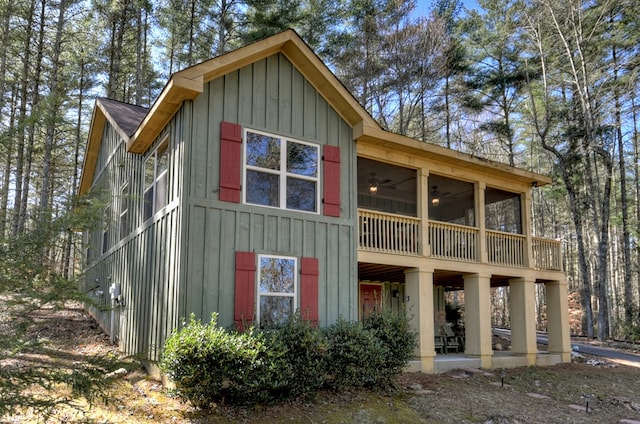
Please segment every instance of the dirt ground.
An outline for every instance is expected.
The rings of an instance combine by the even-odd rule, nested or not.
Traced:
[[[49,344],[49,354],[38,357],[39,363],[66,358],[76,366],[95,366],[95,358],[110,358],[102,370],[108,385],[103,397],[96,399],[90,406],[84,399],[76,399],[72,404],[56,408],[53,418],[44,419],[31,411],[22,411],[19,415],[0,417],[0,423],[52,422],[143,423],[347,423],[592,423],[640,422],[640,368],[627,367],[587,357],[585,362],[542,368],[522,368],[506,371],[503,381],[499,372],[461,370],[439,375],[427,375],[419,373],[406,373],[398,380],[398,389],[392,393],[365,391],[342,393],[321,393],[315,400],[305,403],[295,402],[279,405],[244,408],[217,406],[208,412],[198,411],[170,396],[160,384],[147,378],[143,370],[134,359],[122,357],[97,326],[76,304],[62,310],[39,310],[35,316],[37,325],[30,330],[30,337],[41,339],[47,337]],[[18,355],[3,361],[2,366],[28,366],[34,358]],[[40,396],[56,396],[55,392],[48,393],[38,392]],[[66,389],[57,386],[56,392]]]

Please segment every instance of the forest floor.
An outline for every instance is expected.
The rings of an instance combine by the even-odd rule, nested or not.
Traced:
[[[64,309],[41,309],[33,316],[35,324],[28,334],[35,339],[48,338],[47,352],[34,359],[28,355],[16,355],[1,365],[29,367],[36,359],[38,364],[60,368],[62,363],[72,364],[74,368],[95,367],[97,357],[103,359],[101,372],[108,383],[102,393],[90,404],[82,398],[57,406],[48,418],[27,409],[13,416],[0,417],[0,423],[51,422],[139,423],[259,423],[270,422],[305,423],[461,423],[640,423],[640,368],[615,364],[599,358],[584,357],[583,361],[550,367],[508,369],[502,383],[499,371],[458,370],[438,375],[403,373],[394,392],[356,391],[341,393],[320,393],[313,401],[241,408],[218,405],[206,412],[196,410],[172,397],[163,386],[148,377],[137,361],[121,356],[92,319],[77,305],[69,305]],[[69,389],[55,386],[48,391],[40,388],[33,389],[36,396],[60,396]],[[634,348],[617,344],[617,348]]]

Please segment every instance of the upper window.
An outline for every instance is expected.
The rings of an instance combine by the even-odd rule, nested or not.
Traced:
[[[144,201],[143,220],[145,221],[151,217],[156,212],[166,205],[168,200],[167,185],[168,151],[169,140],[165,139],[161,144],[145,161],[144,196]]]
[[[278,325],[287,322],[296,309],[297,297],[296,282],[297,270],[297,260],[293,257],[273,256],[259,255],[258,280],[258,288],[257,315],[260,326],[267,327]]]
[[[254,204],[278,208],[317,213],[319,201],[318,181],[319,177],[319,146],[248,129],[245,133],[245,186],[244,194],[246,203]]]

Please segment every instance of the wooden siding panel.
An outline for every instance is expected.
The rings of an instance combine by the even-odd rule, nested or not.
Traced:
[[[292,94],[291,111],[292,119],[291,134],[295,137],[304,137],[304,91],[305,81],[303,75],[296,71],[295,70],[292,75]]]
[[[238,122],[239,87],[239,72],[235,71],[228,74],[223,78],[224,82],[224,103],[225,107],[224,114],[224,120],[235,123]]]
[[[206,142],[209,138],[209,121],[207,113],[208,95],[208,91],[205,92],[194,100],[193,111],[193,128],[192,133],[193,137],[190,146],[191,154],[187,157],[191,162],[191,171],[189,187],[190,193],[194,196],[203,198],[207,196],[208,190],[208,174],[206,171],[208,167],[209,147],[210,143]]]
[[[279,64],[278,107],[279,113],[278,130],[284,133],[292,133],[292,76],[293,68],[284,57],[280,56],[280,60]]]
[[[238,99],[239,103],[238,108],[238,123],[252,122],[253,92],[254,88],[253,83],[253,68],[249,66],[239,69],[239,86],[238,88],[239,92]]]
[[[254,89],[253,94],[252,117],[251,125],[261,128],[267,128],[266,103],[267,103],[266,96],[267,85],[266,82],[266,61],[262,60],[253,64],[253,85]]]
[[[205,213],[205,220],[200,223],[200,226],[194,226],[192,230],[204,232],[205,236],[204,245],[202,251],[193,253],[204,260],[204,273],[203,277],[206,283],[202,289],[202,297],[201,302],[203,311],[218,311],[221,303],[220,298],[220,277],[219,273],[221,268],[220,264],[221,246],[219,241],[222,240],[221,233],[222,229],[221,210],[215,210],[207,209]],[[206,320],[209,316],[203,316]]]
[[[303,118],[304,128],[303,138],[311,139],[315,138],[317,129],[316,120],[316,98],[318,95],[315,89],[306,80],[304,83],[304,114]]]
[[[191,206],[188,212],[189,218],[189,237],[185,245],[188,252],[186,268],[187,268],[187,275],[185,284],[186,316],[193,313],[202,318],[203,308],[204,285],[201,283],[205,281],[205,268],[208,263],[205,246],[205,240],[209,240],[206,236],[209,229],[206,218],[207,209],[203,207]]]
[[[279,66],[278,56],[271,56],[266,59],[266,106],[266,124],[265,128],[270,131],[279,131],[280,129],[278,125],[280,112],[279,103]]]

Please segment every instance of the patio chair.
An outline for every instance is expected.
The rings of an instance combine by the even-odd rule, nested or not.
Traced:
[[[444,324],[442,327],[444,331],[445,344],[447,351],[454,350],[458,353],[460,351],[461,345],[459,338],[455,334],[452,329],[450,324]]]
[[[436,352],[438,352],[442,354],[446,353],[445,343],[445,339],[443,336],[436,334],[435,337],[434,343]]]

